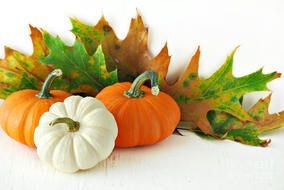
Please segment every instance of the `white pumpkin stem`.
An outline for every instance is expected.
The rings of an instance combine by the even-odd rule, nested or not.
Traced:
[[[54,120],[49,123],[50,126],[53,126],[57,124],[63,123],[67,125],[67,131],[70,132],[74,132],[78,131],[80,127],[80,123],[77,121],[75,121],[70,118],[66,117],[61,117],[63,118],[58,118]]]
[[[141,90],[142,85],[148,80],[152,81],[151,82],[151,91],[153,95],[157,96],[159,93],[158,79],[158,75],[156,72],[149,70],[148,70],[138,76],[133,82],[129,90],[125,91],[124,95],[130,98],[136,98],[143,97],[145,93],[145,92]]]
[[[40,98],[46,99],[51,98],[53,97],[51,93],[50,94],[50,89],[52,84],[54,80],[55,79],[61,76],[62,76],[62,70],[60,69],[56,69],[52,71],[47,77],[44,82],[40,92],[36,95],[39,99]]]

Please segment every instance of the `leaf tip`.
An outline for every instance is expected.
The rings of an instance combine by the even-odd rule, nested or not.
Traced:
[[[136,9],[136,15],[137,19],[143,19],[141,17],[141,16],[140,12],[137,6]],[[139,18],[139,17],[140,17],[141,18]]]
[[[262,140],[260,143],[261,148],[262,147],[266,147],[271,143],[271,139],[265,139],[267,140]]]
[[[200,46],[199,44],[196,51],[200,53]]]
[[[99,21],[103,22],[107,22],[105,15],[104,16],[103,12],[99,20]]]
[[[102,51],[102,46],[103,45],[99,44],[96,51],[98,51],[102,52],[103,50]]]
[[[35,29],[35,27],[34,27],[30,24],[28,24],[29,27],[31,31]]]
[[[168,42],[166,41],[164,45],[159,54],[163,54],[169,56],[167,57],[172,57],[169,55],[168,46]]]
[[[239,45],[235,47],[231,53],[230,56],[234,56],[234,55],[239,48],[241,46]]]
[[[40,36],[41,35],[41,31],[37,28],[33,26],[30,24],[29,23],[30,33],[31,31],[30,35],[33,39],[33,36]]]
[[[281,73],[277,72],[275,73],[276,77],[277,78],[279,78],[283,75]]]
[[[137,8],[136,9],[136,16],[135,17],[131,19],[131,25],[129,26],[136,26],[134,25],[139,26],[141,26],[145,28],[147,31],[147,27],[145,27],[145,25],[143,21],[143,19]]]
[[[13,49],[5,45],[4,46],[4,51],[5,57],[6,57],[12,54],[13,50]]]
[[[69,19],[69,20],[71,23],[73,28],[71,29],[73,29],[76,23],[76,22],[80,21],[75,17],[70,16]]]
[[[196,50],[194,56],[198,56],[199,57],[201,52],[200,47],[200,45],[199,45]]]

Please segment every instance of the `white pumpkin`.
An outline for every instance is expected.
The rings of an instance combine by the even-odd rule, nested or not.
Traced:
[[[54,104],[50,107],[49,111],[43,114],[35,131],[34,138],[35,144],[37,147],[37,152],[41,160],[50,164],[58,170],[65,172],[75,172],[81,169],[88,169],[94,167],[96,164],[105,159],[110,155],[114,147],[118,131],[116,122],[113,116],[100,101],[92,97],[69,96],[64,102],[59,102]]]

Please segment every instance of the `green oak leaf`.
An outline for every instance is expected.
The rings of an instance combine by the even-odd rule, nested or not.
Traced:
[[[81,42],[77,39],[71,47],[64,44],[64,42],[58,37],[51,36],[48,32],[44,32],[43,34],[45,42],[49,50],[49,55],[40,59],[41,63],[50,64],[55,68],[60,68],[64,74],[63,79],[67,86],[67,90],[73,93],[85,93],[91,95],[96,95],[99,91],[105,87],[117,82],[117,71],[108,72],[106,68],[104,55],[101,46],[99,46],[93,55],[89,55]]]

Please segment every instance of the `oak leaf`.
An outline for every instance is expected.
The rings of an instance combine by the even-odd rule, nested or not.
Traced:
[[[137,76],[146,70],[154,70],[159,73],[162,82],[166,75],[170,61],[170,57],[168,53],[167,43],[157,56],[153,57],[148,48],[148,29],[146,28],[140,15],[136,15],[138,17],[131,20],[130,27],[127,35],[125,39],[121,40],[119,39],[112,28],[103,16],[95,26],[90,26],[75,19],[71,19],[73,27],[72,32],[80,39],[87,49],[89,54],[92,54],[99,44],[102,44],[103,51],[105,55],[106,59],[106,64],[108,65],[108,69],[112,70],[113,68],[117,68],[118,70],[119,81],[130,81],[134,80]]]
[[[42,34],[37,28],[30,26],[31,32],[31,37],[33,45],[34,50],[32,55],[26,55],[20,52],[10,48],[5,47],[5,58],[0,60],[0,98],[5,98],[12,93],[19,90],[28,88],[33,89],[39,89],[43,82],[45,78],[51,70],[51,66],[43,64],[37,60],[41,57],[47,55],[48,51],[43,39]]]
[[[271,141],[269,138],[264,140],[259,138],[259,135],[265,132],[282,127],[284,124],[284,112],[269,114],[268,109],[271,97],[271,94],[265,98],[258,101],[252,108],[248,110],[248,114],[254,119],[254,122],[248,121],[242,121],[231,115],[224,112],[216,111],[210,111],[207,116],[210,123],[214,132],[214,137],[221,139],[229,139],[241,142],[245,144],[264,147],[268,145]],[[204,134],[200,129],[193,125],[190,126],[185,124],[178,126],[178,130],[183,129],[193,131],[203,136]],[[179,132],[182,134],[182,131]]]
[[[116,70],[108,72],[106,68],[104,55],[101,46],[99,46],[92,56],[88,54],[85,48],[79,40],[75,40],[74,46],[69,46],[65,45],[63,41],[58,37],[51,36],[48,32],[44,32],[43,34],[45,42],[49,50],[49,54],[45,57],[43,57],[39,60],[43,63],[52,65],[54,68],[58,68],[62,70],[64,74],[63,78],[60,85],[57,83],[55,87],[61,86],[61,89],[65,89],[70,92],[75,93],[85,93],[89,95],[96,95],[100,90],[109,85],[113,84],[117,82],[117,74]]]
[[[215,134],[207,118],[208,112],[213,110],[227,113],[232,115],[241,121],[250,121],[254,122],[254,120],[243,108],[240,102],[241,98],[247,93],[258,91],[268,91],[266,86],[268,82],[281,76],[279,73],[275,72],[267,74],[263,74],[261,69],[251,74],[237,78],[233,76],[233,59],[236,49],[229,55],[222,67],[215,72],[212,76],[207,79],[203,79],[199,77],[198,72],[200,51],[198,50],[192,58],[186,70],[177,81],[177,82],[172,85],[164,85],[163,90],[173,97],[178,103],[181,109],[182,115],[182,120],[192,122],[206,134],[213,135]]]

